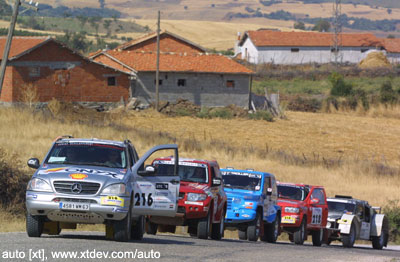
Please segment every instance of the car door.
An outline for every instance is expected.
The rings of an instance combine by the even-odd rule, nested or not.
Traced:
[[[275,207],[277,200],[277,188],[275,179],[272,175],[268,174],[270,175],[264,175],[265,183],[264,182],[265,192],[265,196],[264,207],[266,211],[267,209],[267,216],[268,218],[267,220],[270,224],[275,218],[275,214],[276,216],[277,211]]]
[[[313,227],[318,227],[323,228],[326,226],[328,213],[328,209],[327,205],[325,192],[324,189],[320,188],[314,188],[312,192],[311,191],[311,196],[309,200],[309,215],[310,225]],[[312,203],[313,199],[318,199],[318,203]]]
[[[135,214],[146,215],[167,216],[172,217],[176,215],[178,205],[178,201],[180,180],[178,174],[179,162],[178,149],[177,145],[159,145],[146,152],[136,163],[132,168],[133,178],[132,186],[133,190],[133,210]],[[157,175],[153,166],[144,166],[144,163],[155,153],[162,150],[170,150],[174,150],[174,172],[170,174]]]
[[[370,238],[371,225],[370,220],[371,222],[370,216],[371,212],[370,207],[360,204],[359,207],[361,208],[356,210],[359,211],[357,214],[359,217],[361,222],[360,239],[367,240],[371,239]]]

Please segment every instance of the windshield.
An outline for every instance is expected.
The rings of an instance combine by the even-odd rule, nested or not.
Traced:
[[[282,185],[278,185],[278,194],[279,198],[283,198],[302,201],[306,199],[309,192],[308,188],[297,186]]]
[[[208,183],[208,177],[207,166],[202,164],[191,163],[187,162],[189,163],[179,163],[179,171],[178,173],[181,181],[193,182],[200,183]],[[158,161],[154,161],[154,167],[155,165],[157,171],[157,175],[162,176],[167,176],[171,174],[173,174],[174,169],[174,165],[172,164],[167,164],[161,163]]]
[[[231,188],[243,189],[246,190],[257,191],[261,189],[261,175],[259,174],[255,174],[243,172],[228,172],[224,171],[223,173],[222,171],[222,176],[224,184],[224,187]]]
[[[125,169],[127,166],[127,161],[125,152],[124,148],[112,145],[101,144],[81,143],[56,143],[52,149],[50,153],[45,162],[47,164],[57,164],[80,165],[86,165],[101,166],[113,168],[121,168]]]
[[[351,203],[340,202],[332,201],[328,201],[328,207],[330,212],[334,212],[345,213],[349,212],[354,213],[355,208],[355,204]]]

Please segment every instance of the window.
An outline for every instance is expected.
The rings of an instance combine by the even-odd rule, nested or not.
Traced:
[[[325,204],[325,196],[323,191],[321,190],[323,189],[314,189],[311,196],[311,199],[316,198],[319,200],[319,204]]]
[[[361,53],[367,52],[369,49],[367,48],[363,48],[362,50],[361,48]]]
[[[159,80],[159,85],[161,86],[163,81],[160,79]],[[156,80],[154,80],[154,84],[156,84]]]
[[[291,52],[299,52],[300,51],[299,48],[291,48]]]
[[[178,79],[177,85],[179,86],[177,87],[182,86],[186,86],[186,79]]]
[[[227,80],[226,83],[226,87],[229,88],[234,88],[235,86],[235,81],[233,80]]]
[[[339,48],[335,49],[337,48],[333,48],[332,47],[331,52],[339,52],[340,51]]]
[[[110,76],[112,77],[108,77],[107,80],[108,86],[116,86],[116,77],[114,76]]]
[[[40,67],[29,67],[29,76],[32,77],[39,77],[40,75]]]

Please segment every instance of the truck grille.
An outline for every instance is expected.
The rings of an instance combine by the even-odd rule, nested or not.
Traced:
[[[232,198],[229,198],[228,196],[227,201],[227,209],[232,209]]]
[[[99,183],[84,182],[64,181],[57,181],[53,183],[55,189],[57,193],[71,194],[78,195],[92,195],[97,193],[100,187]]]

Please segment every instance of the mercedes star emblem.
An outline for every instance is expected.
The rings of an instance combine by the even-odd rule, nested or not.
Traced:
[[[74,183],[71,187],[71,192],[76,194],[80,194],[82,190],[82,185],[78,183]]]

